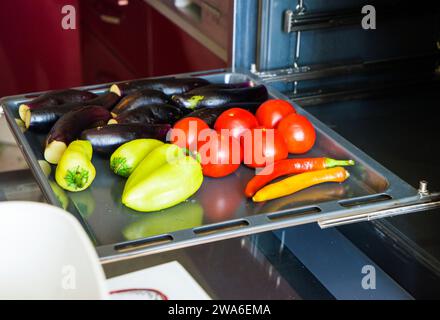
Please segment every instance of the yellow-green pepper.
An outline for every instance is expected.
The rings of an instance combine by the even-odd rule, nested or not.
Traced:
[[[122,203],[128,207],[140,212],[149,212],[162,210],[176,205],[184,201],[197,192],[203,181],[202,169],[200,163],[192,157],[184,155],[184,151],[173,145],[164,145],[151,152],[134,171],[128,180],[123,192]]]
[[[112,155],[110,159],[110,168],[114,173],[123,177],[129,177],[134,170],[145,157],[152,151],[159,146],[163,145],[163,142],[153,139],[137,139],[124,144],[117,149]]]
[[[64,189],[69,191],[76,192],[82,191],[88,188],[93,181],[96,175],[96,171],[91,161],[92,157],[92,147],[90,141],[78,140],[71,143],[63,154],[56,169],[55,175],[55,179],[59,186]]]
[[[132,173],[127,181],[124,189],[124,193],[133,185],[138,183],[151,173],[160,167],[169,162],[185,157],[185,153],[184,150],[177,146],[172,144],[163,144],[155,149],[145,157]]]

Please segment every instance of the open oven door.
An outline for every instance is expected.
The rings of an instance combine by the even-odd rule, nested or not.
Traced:
[[[234,67],[238,70],[247,70],[264,83],[285,95],[304,110],[308,116],[312,115],[371,156],[376,155],[403,173],[404,179],[389,187],[389,191],[408,182],[418,190],[417,197],[403,205],[397,203],[385,209],[361,211],[359,207],[373,203],[392,202],[394,198],[385,192],[376,197],[352,198],[349,207],[356,208],[357,214],[345,209],[339,216],[321,219],[317,222],[322,228],[414,212],[425,211],[439,207],[439,193],[429,193],[428,187],[440,190],[439,175],[431,158],[438,156],[438,148],[433,148],[440,137],[435,130],[434,120],[427,120],[426,114],[435,113],[440,85],[440,26],[437,22],[440,14],[440,5],[432,4],[422,10],[414,11],[410,1],[339,1],[335,3],[312,0],[300,0],[280,1],[259,1],[259,7],[255,8],[250,1],[237,1],[236,6]],[[415,167],[409,176],[400,163],[409,164],[411,158]],[[415,114],[419,102],[424,101],[423,113]],[[405,146],[399,150],[408,150],[397,152],[398,146]],[[413,20],[410,28],[408,18]]]

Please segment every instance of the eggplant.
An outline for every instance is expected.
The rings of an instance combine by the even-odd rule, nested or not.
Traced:
[[[122,113],[132,111],[149,105],[156,104],[170,104],[171,102],[170,98],[162,92],[155,90],[146,89],[129,95],[124,98],[113,108],[112,113],[113,117],[116,117]]]
[[[192,90],[191,92],[179,95],[174,95],[172,99],[175,105],[184,108],[195,110],[203,108],[212,108],[230,106],[235,103],[255,102],[265,102],[268,98],[268,91],[264,85],[260,85],[255,87],[230,89],[217,89],[215,88],[203,90],[203,88]]]
[[[146,125],[136,124],[115,124],[87,130],[85,130],[80,137],[83,140],[87,140],[91,142],[94,151],[103,155],[109,156],[118,148],[125,143],[138,139],[154,139],[162,141],[165,141],[169,130],[171,129],[171,125],[167,124]]]
[[[72,110],[61,117],[55,124],[50,131],[46,139],[46,144],[44,154],[45,160],[52,164],[57,164],[68,145],[79,137],[82,132],[86,129],[98,126],[108,122],[111,117],[110,112],[104,108],[99,106],[85,106]]]
[[[180,108],[173,106],[165,104],[152,104],[154,105],[149,105],[142,108],[127,112],[121,114],[115,118],[110,120],[108,124],[114,124],[118,123],[123,124],[137,123],[146,125],[153,124],[170,124],[172,125],[181,118],[184,116],[183,112]]]
[[[88,105],[100,106],[108,110],[112,109],[119,100],[121,98],[114,93],[110,92],[84,102],[76,102],[53,106],[39,108],[33,110],[29,110],[26,112],[25,121],[26,128],[38,132],[45,133],[49,132],[52,127],[60,117],[72,110]]]
[[[41,95],[30,101],[19,106],[19,114],[21,119],[25,122],[25,118],[27,110],[38,109],[36,108],[54,106],[64,104],[66,103],[81,102],[93,99],[97,97],[97,95],[91,92],[81,90],[71,89],[63,90],[51,91]]]
[[[216,121],[221,114],[231,108],[241,108],[249,111],[255,115],[256,111],[261,104],[262,103],[237,103],[235,104],[231,104],[227,106],[222,107],[210,108],[204,108],[196,110],[184,116],[184,118],[189,117],[193,117],[198,118],[204,121],[209,127],[213,128]]]
[[[111,85],[110,91],[115,93],[121,96],[125,96],[130,95],[139,91],[140,90],[145,90],[147,89],[160,91],[169,96],[186,93],[196,88],[202,87],[210,84],[210,82],[204,79],[200,78],[182,78],[169,77],[165,78],[151,79],[139,80],[135,80],[118,84]]]
[[[185,118],[188,117],[193,117],[198,118],[202,120],[211,128],[213,128],[215,123],[217,119],[221,114],[229,109],[229,107],[219,107],[215,108],[205,108],[194,111],[185,116]]]

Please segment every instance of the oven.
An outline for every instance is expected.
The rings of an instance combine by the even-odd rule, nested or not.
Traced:
[[[176,2],[146,0],[160,12],[174,18],[201,42],[206,41],[207,48],[229,64],[227,70],[213,70],[177,76],[200,76],[214,82],[240,82],[245,80],[265,84],[273,97],[287,98],[297,105],[300,111],[312,119],[320,137],[317,150],[333,155],[354,157],[360,165],[349,188],[318,189],[314,195],[307,194],[302,198],[290,198],[265,207],[254,207],[240,197],[229,216],[216,219],[215,212],[208,209],[212,203],[203,204],[202,196],[196,199],[212,217],[203,217],[201,223],[166,232],[123,238],[131,230],[139,230],[152,221],[139,216],[125,216],[118,204],[109,200],[121,190],[121,185],[106,177],[98,181],[97,189],[70,197],[69,209],[81,222],[92,237],[103,264],[273,230],[282,243],[288,245],[285,228],[290,227],[289,235],[296,240],[319,237],[324,229],[332,227],[370,254],[387,256],[386,246],[398,248],[396,258],[404,264],[416,261],[418,267],[430,271],[429,275],[440,275],[436,247],[423,247],[423,240],[436,244],[436,226],[439,220],[440,194],[432,191],[439,190],[438,149],[439,133],[434,115],[439,95],[440,6],[427,4],[415,11],[413,1],[380,1],[342,0],[335,2],[320,0],[287,0],[181,1],[176,8]],[[42,137],[24,135],[15,122],[14,109],[26,96],[17,96],[1,100],[11,128],[25,155],[47,200],[57,205],[56,196],[38,165],[38,143]],[[217,194],[228,189],[232,192],[217,195],[226,201],[233,200],[235,188],[249,172],[242,169],[237,179],[211,184],[206,199],[215,199]],[[98,93],[106,89],[108,84],[86,87]],[[374,249],[364,244],[367,238],[372,238],[379,247]],[[298,238],[292,237],[296,233],[303,235]],[[190,209],[187,214],[192,215],[194,210]]]

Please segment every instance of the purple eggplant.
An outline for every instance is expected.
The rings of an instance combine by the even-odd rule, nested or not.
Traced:
[[[36,132],[45,133],[49,132],[52,127],[60,117],[74,109],[89,105],[100,106],[108,110],[110,110],[117,104],[120,99],[120,97],[114,93],[111,92],[103,94],[91,100],[84,102],[76,102],[53,106],[38,108],[33,110],[29,110],[26,112],[25,121],[26,128]]]
[[[227,107],[218,107],[216,108],[205,108],[194,111],[185,116],[186,117],[193,117],[198,118],[202,120],[211,128],[213,128],[215,123],[217,119],[221,114],[231,108]]]
[[[123,124],[138,123],[146,125],[153,124],[169,124],[173,125],[176,121],[183,117],[183,111],[179,108],[171,105],[163,104],[153,104],[137,109],[128,112],[124,112],[115,118],[110,120],[108,124],[116,124],[118,123]]]
[[[29,110],[37,109],[37,108],[53,106],[69,103],[78,102],[82,102],[93,99],[97,97],[97,95],[91,92],[81,90],[71,89],[66,89],[68,90],[51,91],[41,95],[30,101],[19,106],[19,113],[21,120],[25,121],[26,112]]]
[[[167,124],[144,125],[138,124],[115,124],[87,130],[82,133],[80,138],[83,140],[87,140],[91,142],[94,152],[104,155],[109,156],[119,147],[125,143],[137,139],[155,139],[165,141],[168,132],[171,128],[171,125]]]
[[[196,110],[184,116],[186,117],[193,117],[198,118],[204,121],[209,127],[213,128],[216,121],[221,114],[229,109],[234,108],[241,108],[249,111],[255,115],[256,111],[261,104],[262,103],[235,103],[237,104],[232,104],[228,106],[223,107],[209,108],[204,108]]]
[[[84,130],[102,125],[110,120],[111,116],[110,112],[105,108],[98,106],[85,106],[72,110],[61,117],[55,124],[50,131],[46,139],[46,144],[44,154],[45,160],[52,164],[57,164],[59,160],[69,144],[78,138]]]
[[[110,91],[115,93],[121,96],[125,96],[130,95],[139,91],[147,89],[160,91],[169,96],[178,94],[182,94],[190,91],[196,88],[202,87],[210,84],[210,82],[204,79],[200,78],[182,78],[168,77],[166,78],[149,79],[141,80],[135,80],[113,85],[111,86]]]
[[[169,97],[162,92],[155,90],[145,89],[129,95],[124,98],[116,105],[112,111],[113,118],[121,114],[127,112],[133,111],[140,108],[150,105],[165,104],[169,104],[171,101]]]
[[[230,89],[218,89],[214,88],[205,90],[202,88],[193,90],[187,93],[179,95],[174,95],[172,98],[174,104],[182,108],[186,108],[191,110],[195,110],[203,108],[215,108],[219,107],[230,106],[236,103],[260,103],[266,101],[268,98],[268,91],[264,85],[260,85],[255,87]]]

